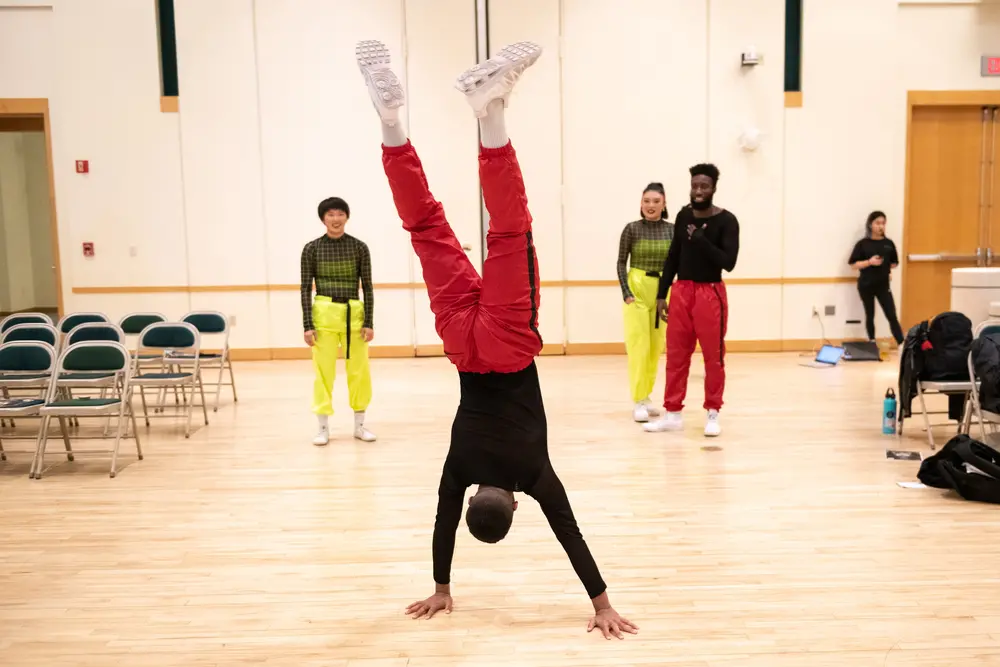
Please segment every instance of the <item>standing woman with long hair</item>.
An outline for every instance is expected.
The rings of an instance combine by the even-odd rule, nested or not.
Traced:
[[[886,236],[886,215],[881,211],[876,210],[870,213],[866,221],[866,230],[865,237],[857,242],[848,260],[849,265],[854,269],[859,271],[857,287],[864,309],[866,330],[869,340],[875,341],[875,303],[877,299],[890,327],[892,335],[898,345],[903,345],[904,337],[896,312],[895,304],[890,285],[891,270],[897,267],[899,262],[896,246],[893,241]]]
[[[658,415],[649,398],[656,379],[657,369],[666,344],[665,328],[657,312],[656,299],[660,274],[674,235],[674,225],[668,221],[664,188],[661,183],[652,182],[642,192],[640,219],[627,224],[621,234],[617,263],[617,273],[624,302],[623,313],[631,397],[634,404],[633,417],[636,422],[647,422],[650,416]]]

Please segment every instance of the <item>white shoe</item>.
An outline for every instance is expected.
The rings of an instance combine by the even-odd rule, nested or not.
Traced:
[[[715,437],[721,434],[721,426],[719,420],[719,412],[716,410],[709,410],[708,413],[707,420],[704,431],[705,437]]]
[[[679,431],[683,429],[683,423],[682,414],[678,412],[669,412],[657,421],[644,424],[643,428],[647,432]]]
[[[321,427],[312,441],[314,445],[319,446],[323,446],[329,443],[329,431],[327,427]]]
[[[642,423],[648,422],[650,416],[647,408],[644,404],[640,402],[635,405],[633,411],[633,417],[634,421]]]
[[[485,117],[487,105],[495,99],[502,99],[505,107],[508,106],[510,93],[521,74],[541,56],[542,48],[533,42],[517,42],[503,48],[493,57],[468,69],[458,77],[455,86],[458,90],[466,94],[469,103],[473,109],[477,118]]]
[[[376,40],[364,40],[356,44],[356,57],[359,68],[366,81],[373,103],[383,122],[391,126],[399,122],[399,108],[404,105],[405,96],[398,78],[389,66],[391,61],[389,50],[384,43]]]
[[[658,407],[654,406],[649,398],[645,398],[641,403],[645,406],[647,412],[650,417],[656,417],[661,415],[661,411]]]
[[[363,426],[355,428],[354,434],[354,438],[366,442],[372,442],[376,441],[376,436],[365,428]]]

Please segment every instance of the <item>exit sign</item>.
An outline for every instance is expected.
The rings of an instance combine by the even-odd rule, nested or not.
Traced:
[[[1000,76],[1000,56],[982,56],[982,65],[981,72],[982,76]]]

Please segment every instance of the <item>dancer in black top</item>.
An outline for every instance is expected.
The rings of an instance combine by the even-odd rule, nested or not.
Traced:
[[[537,324],[539,297],[538,270],[522,174],[504,125],[504,109],[515,81],[542,54],[538,45],[522,42],[505,47],[493,58],[463,73],[456,82],[480,120],[482,143],[479,160],[481,185],[490,217],[486,257],[481,278],[462,249],[439,204],[431,194],[419,159],[398,119],[404,100],[403,89],[389,67],[389,53],[382,42],[368,41],[357,45],[358,62],[382,121],[384,165],[397,210],[420,262],[438,332],[446,354],[459,371],[461,401],[452,427],[450,448],[442,471],[433,540],[435,593],[405,610],[415,618],[431,617],[440,610],[451,611],[450,575],[456,531],[463,512],[467,487],[479,485],[464,514],[470,531],[479,540],[493,544],[507,536],[517,505],[515,491],[535,497],[595,607],[587,631],[600,628],[606,638],[638,630],[611,607],[605,584],[577,524],[564,488],[551,464],[547,447],[547,423],[534,359],[543,347]]]
[[[886,216],[882,211],[872,211],[866,221],[866,236],[856,243],[848,260],[849,266],[859,271],[857,287],[864,309],[866,321],[866,331],[870,341],[875,341],[874,304],[876,298],[889,324],[892,335],[898,345],[902,345],[904,337],[897,315],[893,297],[890,286],[891,270],[897,267],[899,261],[895,244],[885,236]]]

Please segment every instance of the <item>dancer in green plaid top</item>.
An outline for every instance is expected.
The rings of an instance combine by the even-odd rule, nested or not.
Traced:
[[[632,399],[635,404],[633,414],[634,421],[643,422],[659,413],[649,399],[656,377],[657,367],[665,348],[665,328],[661,328],[656,306],[656,299],[659,277],[673,238],[674,225],[667,221],[668,214],[666,208],[664,189],[661,183],[650,183],[643,192],[641,204],[641,218],[625,226],[620,239],[617,266],[617,272],[623,299],[625,337]]]
[[[313,412],[318,415],[319,431],[313,442],[320,446],[329,443],[329,416],[333,414],[332,393],[339,350],[343,346],[350,404],[355,413],[354,438],[365,441],[375,441],[375,436],[364,427],[365,412],[372,394],[367,344],[374,338],[373,323],[374,300],[370,253],[367,244],[344,232],[350,213],[348,204],[338,196],[320,202],[318,213],[327,233],[305,245],[300,260],[301,278],[300,292],[305,343],[311,347],[316,376],[314,381]],[[363,294],[364,302],[358,300],[359,284]]]

